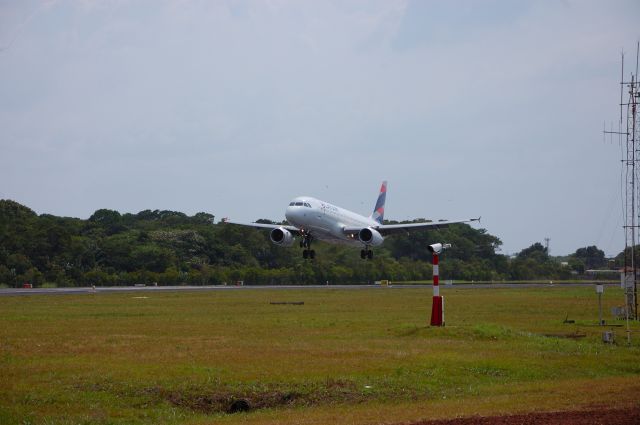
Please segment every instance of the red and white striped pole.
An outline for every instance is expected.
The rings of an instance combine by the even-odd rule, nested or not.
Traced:
[[[439,293],[439,255],[433,250],[433,301],[432,305],[431,326],[443,326],[443,317],[442,302],[442,298]]]
[[[451,244],[436,243],[428,246],[429,251],[433,254],[433,300],[432,305],[431,326],[444,326],[444,314],[443,297],[440,296],[439,291],[439,255],[443,250],[451,247]]]

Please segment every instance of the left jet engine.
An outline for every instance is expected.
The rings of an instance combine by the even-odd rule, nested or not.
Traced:
[[[281,246],[288,247],[292,245],[294,239],[292,234],[286,229],[281,227],[273,229],[270,233],[270,240],[275,244]]]
[[[383,236],[376,230],[370,227],[364,228],[359,231],[358,236],[359,240],[366,245],[377,246],[381,245],[384,240]]]

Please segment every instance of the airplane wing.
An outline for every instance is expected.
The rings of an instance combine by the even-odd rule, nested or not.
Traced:
[[[452,224],[465,223],[480,221],[480,218],[471,218],[473,219],[457,220],[450,221],[448,220],[443,220],[415,223],[379,225],[371,227],[379,232],[383,236],[400,233],[408,233],[412,231],[434,229],[444,228]],[[345,234],[356,235],[363,227],[346,227],[342,230]]]
[[[253,222],[251,223],[236,222],[225,218],[222,222],[227,224],[231,224],[244,226],[256,228],[261,229],[270,229],[283,228],[295,235],[299,235],[300,232],[298,228],[290,225],[274,224],[266,224]]]

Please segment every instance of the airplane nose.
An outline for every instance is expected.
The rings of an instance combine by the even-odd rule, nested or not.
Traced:
[[[295,211],[293,207],[289,206],[286,210],[285,212],[285,216],[288,221],[291,222],[293,218],[295,221],[295,216],[294,211]]]
[[[300,217],[302,217],[302,208],[294,206],[289,206],[286,210],[285,215],[286,219],[291,223],[295,223],[298,222]]]

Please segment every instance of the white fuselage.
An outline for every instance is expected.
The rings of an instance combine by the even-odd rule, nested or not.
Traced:
[[[293,199],[287,208],[285,215],[289,223],[307,233],[312,234],[313,238],[329,242],[358,246],[362,246],[362,242],[355,236],[346,235],[343,230],[346,227],[360,227],[364,228],[372,226],[377,226],[379,223],[372,219],[312,197],[303,196]]]

